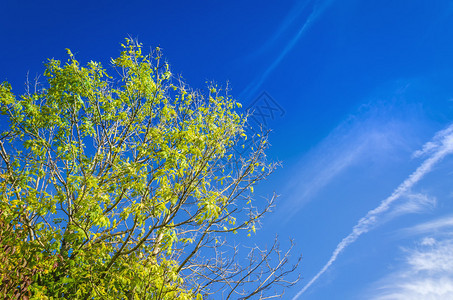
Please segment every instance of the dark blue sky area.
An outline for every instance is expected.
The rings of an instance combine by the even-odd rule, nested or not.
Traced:
[[[278,207],[254,239],[263,245],[277,233],[282,237],[293,236],[297,243],[296,251],[304,254],[301,283],[286,294],[289,299],[332,299],[332,294],[342,299],[418,299],[420,290],[406,288],[415,282],[434,291],[431,299],[449,299],[449,292],[427,281],[432,274],[444,279],[453,292],[453,267],[438,274],[431,260],[426,274],[412,269],[417,257],[431,249],[447,249],[453,239],[449,239],[451,214],[451,162],[448,158],[450,148],[415,181],[407,183],[400,194],[383,210],[379,210],[372,227],[364,227],[359,221],[389,197],[429,159],[448,146],[449,128],[453,115],[453,2],[445,0],[413,1],[396,0],[206,1],[6,1],[0,3],[0,81],[9,80],[16,95],[23,92],[27,71],[32,79],[43,72],[47,57],[66,61],[65,48],[70,48],[82,65],[90,60],[99,61],[108,69],[110,58],[117,56],[126,37],[136,38],[147,47],[161,46],[174,74],[181,74],[192,88],[203,89],[206,81],[213,80],[222,86],[229,80],[232,95],[246,107],[252,104],[266,112],[260,96],[265,90],[271,98],[269,104],[279,108],[280,113],[266,119],[266,126],[272,128],[270,158],[283,160],[283,166],[256,193],[265,195],[275,191],[281,195]],[[357,223],[364,236],[341,249],[339,257],[332,254]],[[427,227],[445,233],[442,237],[431,235]],[[404,277],[405,272],[412,272],[413,277]]]

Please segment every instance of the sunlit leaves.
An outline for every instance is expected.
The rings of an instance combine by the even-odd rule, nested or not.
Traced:
[[[9,118],[10,127],[0,137],[0,141],[8,150],[0,153],[3,160],[0,172],[1,204],[13,218],[24,214],[28,216],[26,227],[30,231],[26,245],[47,257],[61,257],[59,263],[36,280],[32,287],[35,294],[70,298],[201,299],[197,284],[180,270],[192,259],[189,249],[203,245],[203,237],[219,232],[236,232],[242,229],[255,233],[255,221],[259,216],[249,200],[254,184],[265,177],[274,167],[263,165],[265,138],[260,138],[249,156],[241,156],[231,148],[241,139],[246,138],[244,131],[245,118],[234,110],[241,106],[217,85],[210,85],[206,97],[192,90],[172,75],[168,64],[162,61],[159,49],[148,55],[143,54],[141,45],[131,40],[127,40],[119,57],[111,60],[113,70],[106,71],[99,62],[90,61],[84,67],[68,49],[69,58],[65,63],[51,58],[46,65],[46,85],[19,97],[14,96],[8,83],[0,84],[0,112]],[[238,216],[238,207],[248,212]]]

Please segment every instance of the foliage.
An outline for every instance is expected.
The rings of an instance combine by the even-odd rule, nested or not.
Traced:
[[[38,273],[46,273],[54,267],[52,257],[46,257],[32,244],[25,242],[27,233],[17,220],[6,221],[2,211],[0,211],[0,284],[0,293],[4,298],[13,299],[29,299],[31,294],[28,289],[32,281],[33,276]]]
[[[172,75],[167,64],[162,61],[159,48],[151,55],[144,55],[140,44],[128,39],[119,57],[110,61],[120,79],[112,78],[100,64],[92,61],[83,68],[68,49],[68,63],[52,59],[46,64],[47,87],[38,86],[17,98],[8,82],[0,85],[0,112],[9,118],[9,128],[0,134],[0,177],[2,221],[15,233],[8,239],[1,233],[0,266],[3,275],[10,274],[11,266],[23,264],[10,286],[21,288],[35,299],[113,299],[204,299],[214,294],[224,298],[261,296],[280,294],[282,290],[270,291],[271,286],[288,286],[293,283],[283,279],[298,266],[287,268],[288,252],[282,255],[276,242],[268,252],[254,247],[244,268],[237,260],[238,248],[229,247],[225,239],[229,234],[244,230],[253,233],[263,215],[273,206],[274,196],[267,202],[256,205],[252,198],[253,186],[271,173],[277,164],[266,162],[267,134],[255,138],[247,155],[241,155],[232,148],[245,138],[246,118],[234,110],[241,105],[212,84],[206,97],[192,90]]]

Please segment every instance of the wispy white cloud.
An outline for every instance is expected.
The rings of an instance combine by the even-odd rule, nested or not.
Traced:
[[[451,135],[453,132],[453,127],[451,126],[439,132],[433,137],[432,141],[426,143],[422,148],[423,149],[414,152],[413,155],[414,158],[424,156],[422,155],[427,155],[431,154],[436,151],[439,147],[441,147],[444,142],[445,144],[444,138],[445,140],[445,136]]]
[[[429,233],[438,232],[448,227],[450,228],[453,227],[453,215],[449,215],[432,221],[420,224],[417,225],[409,228],[402,229],[401,231],[403,234],[410,235],[416,235],[425,233]]]
[[[420,213],[425,212],[428,210],[433,210],[436,206],[437,202],[436,198],[425,194],[419,193],[407,193],[400,203],[398,204],[389,212],[388,217],[389,219],[394,218],[401,215],[415,213]]]
[[[283,191],[285,201],[279,210],[289,217],[297,213],[302,207],[314,198],[333,181],[353,167],[361,164],[367,166],[368,170],[373,163],[381,164],[395,158],[401,154],[401,148],[406,155],[409,148],[408,144],[412,138],[413,122],[407,122],[403,120],[386,119],[382,116],[393,115],[386,105],[371,108],[368,106],[360,108],[360,114],[350,116],[329,134],[325,139],[302,158],[295,167],[296,172],[290,172],[291,178]]]
[[[373,300],[407,300],[405,299],[424,300],[429,299],[436,300],[453,299],[453,240],[449,239],[438,241],[432,237],[426,237],[413,249],[403,249],[406,255],[404,264],[395,272],[378,281],[375,285],[373,291],[369,292]],[[371,299],[368,295],[367,299]]]
[[[388,212],[392,204],[407,193],[411,188],[423,178],[423,176],[430,172],[434,165],[436,164],[449,154],[453,153],[453,124],[446,129],[438,132],[432,140],[430,146],[424,146],[423,149],[429,149],[430,156],[405,180],[397,187],[389,197],[383,200],[379,206],[369,212],[362,218],[358,222],[353,228],[351,233],[347,236],[339,243],[328,261],[314,277],[293,297],[293,300],[298,298],[315,282],[323,275],[336,260],[339,255],[346,248],[353,243],[363,234],[367,232],[377,225],[378,220],[384,213]],[[424,151],[422,154],[428,153],[428,151]],[[435,144],[432,148],[431,144]]]
[[[286,193],[293,196],[286,200],[281,210],[290,217],[299,211],[303,206],[315,197],[317,193],[348,168],[362,160],[367,148],[366,142],[362,140],[358,136],[358,139],[344,144],[339,141],[334,141],[329,138],[312,152],[303,159],[299,166],[302,171],[290,182],[286,188]],[[337,146],[335,152],[327,151],[327,149],[333,149],[328,145],[333,145]]]
[[[254,52],[248,55],[249,58],[258,56],[272,48],[276,46],[277,42],[281,37],[290,27],[301,15],[304,11],[314,0],[307,0],[305,1],[297,1],[278,28],[264,44],[258,49]]]
[[[300,39],[307,31],[310,27],[322,14],[330,5],[334,0],[325,0],[323,1],[318,1],[314,4],[313,9],[302,26],[301,26],[299,30],[283,48],[283,49],[262,74],[250,83],[241,94],[239,98],[249,98],[255,94],[261,87],[264,82],[275,68],[276,68],[297,43]],[[298,17],[306,6],[305,2],[303,5],[299,5],[295,11],[298,13],[294,14],[290,14],[281,27],[280,31],[278,31],[276,37],[282,34],[282,31],[286,29],[294,19]],[[272,42],[275,42],[276,38],[272,38]]]
[[[436,244],[436,240],[434,238],[430,237],[426,237],[425,239],[424,237],[420,243],[421,245],[426,246],[432,246]]]

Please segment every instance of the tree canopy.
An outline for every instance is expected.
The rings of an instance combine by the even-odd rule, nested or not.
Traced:
[[[281,252],[276,241],[266,251],[254,246],[241,264],[239,249],[226,241],[230,235],[242,231],[253,235],[263,215],[273,206],[275,197],[262,201],[253,200],[253,187],[268,176],[278,164],[266,160],[265,151],[268,145],[267,132],[254,136],[249,150],[239,153],[233,148],[247,138],[247,116],[236,112],[240,105],[224,90],[211,83],[206,93],[194,91],[172,74],[159,49],[145,55],[137,42],[127,39],[120,56],[111,60],[110,76],[100,63],[91,61],[82,67],[69,50],[66,64],[52,58],[46,63],[45,83],[28,84],[26,92],[19,97],[13,94],[12,87],[6,81],[0,85],[0,112],[10,125],[0,133],[0,268],[3,296],[12,298],[53,299],[233,299],[264,298],[282,294],[284,288],[293,284],[287,277],[298,267],[288,263],[289,252]]]

